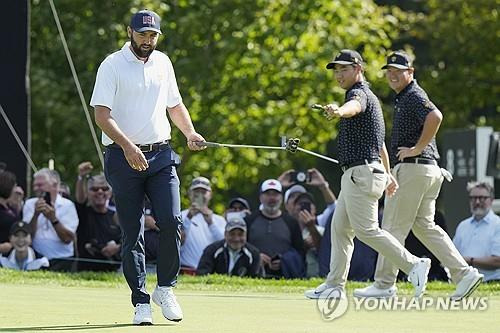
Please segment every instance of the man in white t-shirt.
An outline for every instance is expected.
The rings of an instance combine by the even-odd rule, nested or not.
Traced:
[[[71,271],[73,262],[70,258],[74,257],[74,243],[75,235],[79,222],[75,206],[73,202],[62,197],[59,193],[60,176],[56,171],[43,168],[38,171],[34,174],[33,189],[36,197],[28,199],[23,208],[23,220],[29,224],[32,231],[33,249],[42,255],[48,258],[50,262],[50,269],[60,271]]]
[[[190,208],[182,211],[183,227],[183,235],[181,251],[181,264],[183,267],[190,268],[195,271],[205,248],[209,245],[217,241],[224,239],[224,235],[226,220],[222,216],[215,214],[208,206],[212,195],[212,191],[210,181],[204,177],[194,178],[189,189],[189,195],[191,203]]]
[[[157,260],[157,270],[158,284],[152,296],[154,302],[160,306],[166,319],[173,321],[182,321],[182,311],[176,300],[172,290],[176,283],[179,267],[180,227],[181,223],[179,185],[176,168],[181,161],[170,145],[171,129],[167,115],[186,137],[189,150],[200,150],[199,142],[206,141],[195,130],[188,111],[183,103],[178,88],[172,64],[168,56],[155,50],[160,33],[160,17],[152,11],[142,10],[134,14],[127,29],[130,40],[118,51],[109,56],[100,64],[90,105],[95,108],[95,121],[103,132],[102,143],[106,146],[105,161],[105,172],[108,182],[112,185],[116,206],[124,236],[122,247],[123,273],[132,292],[132,303],[135,307],[133,323],[139,325],[152,325],[150,298],[145,286],[146,276],[144,246],[144,224],[141,220],[145,195],[150,199],[156,222],[160,230],[159,253]]]

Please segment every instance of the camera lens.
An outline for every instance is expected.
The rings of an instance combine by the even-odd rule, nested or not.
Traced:
[[[296,178],[298,182],[305,182],[306,180],[306,174],[303,172],[298,172]]]

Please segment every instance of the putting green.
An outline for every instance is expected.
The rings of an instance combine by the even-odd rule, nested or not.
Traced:
[[[171,323],[164,319],[159,308],[153,304],[154,326],[138,327],[130,325],[132,318],[132,307],[129,300],[129,293],[125,286],[116,288],[82,287],[65,287],[53,285],[25,284],[14,284],[9,283],[0,285],[0,332],[29,332],[33,331],[54,332],[194,332],[220,333],[225,332],[309,332],[313,333],[328,332],[473,332],[492,332],[498,329],[498,315],[500,311],[500,295],[488,296],[488,309],[481,311],[447,311],[431,309],[420,311],[355,310],[355,305],[352,299],[345,315],[332,321],[323,321],[314,300],[306,300],[301,294],[279,293],[212,292],[177,289],[176,293],[184,312],[184,320],[179,323]]]

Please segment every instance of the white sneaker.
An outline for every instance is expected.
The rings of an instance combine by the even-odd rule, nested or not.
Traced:
[[[152,314],[151,308],[150,304],[146,304],[138,303],[135,308],[133,322],[134,325],[153,325]]]
[[[154,303],[161,307],[163,315],[167,320],[173,321],[177,322],[183,320],[183,314],[180,305],[179,305],[173,292],[173,287],[162,287],[156,286],[156,287],[152,295],[152,299]]]
[[[412,283],[415,288],[415,292],[414,297],[420,297],[424,293],[428,279],[428,275],[431,265],[431,260],[427,258],[419,258],[417,262],[413,267],[408,275],[408,281]]]
[[[354,297],[363,298],[388,298],[395,297],[397,292],[397,287],[393,285],[390,288],[384,289],[379,288],[374,285],[372,285],[367,287],[354,290],[353,295]]]
[[[303,294],[308,298],[312,299],[316,299],[323,298],[337,298],[346,299],[346,295],[344,290],[342,288],[338,287],[331,287],[325,283],[320,284],[317,288],[309,290],[308,290]]]
[[[474,268],[468,272],[457,284],[455,292],[449,297],[453,300],[461,300],[461,299],[469,296],[479,285],[483,281],[484,275],[479,273],[477,269]]]

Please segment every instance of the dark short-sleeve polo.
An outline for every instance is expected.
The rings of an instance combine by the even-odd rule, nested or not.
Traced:
[[[339,154],[338,158],[341,166],[350,164],[354,162],[367,159],[372,160],[379,158],[385,135],[385,128],[381,106],[377,98],[370,89],[368,83],[363,81],[355,84],[345,93],[345,102],[353,100],[358,100],[363,110],[358,114],[350,118],[341,118],[339,124],[339,132],[338,136]]]
[[[421,136],[425,120],[428,114],[434,110],[437,110],[436,106],[430,101],[426,93],[414,80],[398,94],[396,95],[395,102],[393,126],[391,140],[390,157],[392,166],[398,162],[396,155],[399,147],[411,147],[415,146]],[[439,156],[435,139],[434,137],[424,149],[419,157],[437,160],[439,160]]]

